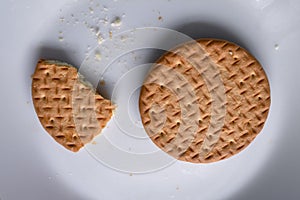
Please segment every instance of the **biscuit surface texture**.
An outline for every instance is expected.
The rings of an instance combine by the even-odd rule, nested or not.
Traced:
[[[195,163],[207,163],[214,162],[231,157],[246,148],[261,131],[267,118],[270,105],[270,90],[268,81],[264,71],[259,62],[244,49],[235,44],[223,40],[213,39],[201,39],[193,42],[186,43],[176,47],[163,55],[156,63],[150,71],[143,84],[140,95],[139,106],[143,125],[151,140],[161,149],[177,159]]]
[[[71,151],[76,152],[87,143],[91,141],[94,137],[100,133],[112,116],[114,107],[110,101],[105,99],[94,91],[90,85],[83,80],[82,76],[78,74],[77,69],[68,64],[55,61],[40,60],[37,65],[34,73],[32,77],[32,96],[35,110],[42,125],[49,134],[60,144]]]

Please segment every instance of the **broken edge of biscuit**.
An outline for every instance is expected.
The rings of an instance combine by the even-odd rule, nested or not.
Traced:
[[[111,118],[115,107],[110,100],[105,99],[99,94],[96,91],[90,83],[78,72],[76,68],[71,65],[64,62],[53,60],[41,60],[38,61],[34,74],[32,76],[32,96],[34,107],[40,122],[44,128],[55,140],[57,142],[69,150],[76,152],[80,150],[84,145],[92,141],[102,130]]]

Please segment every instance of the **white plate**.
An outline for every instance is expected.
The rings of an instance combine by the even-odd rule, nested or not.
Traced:
[[[2,27],[0,40],[2,68],[1,77],[2,94],[0,107],[1,111],[0,174],[0,199],[173,199],[300,199],[300,181],[298,152],[300,152],[300,124],[298,120],[300,93],[298,89],[300,85],[298,75],[300,71],[298,64],[300,37],[300,2],[296,0],[285,1],[267,0],[238,1],[234,0],[222,1],[191,1],[185,2],[177,0],[163,1],[159,0],[151,1],[99,1],[95,0],[85,1],[66,0],[44,1],[31,0],[23,1],[6,0],[1,2],[1,23]],[[158,150],[145,136],[139,120],[137,105],[138,92],[134,90],[142,80],[147,68],[135,68],[140,64],[152,62],[160,55],[161,51],[145,49],[144,43],[140,47],[144,49],[121,55],[117,54],[122,50],[107,45],[108,58],[101,49],[101,61],[107,59],[113,62],[102,75],[106,84],[100,88],[104,96],[110,97],[116,102],[126,102],[129,97],[128,105],[119,106],[115,116],[101,136],[97,137],[96,144],[92,144],[75,154],[59,146],[42,128],[34,111],[31,99],[31,76],[38,58],[47,58],[60,59],[80,67],[89,80],[95,81],[99,76],[95,73],[102,70],[103,66],[85,68],[86,58],[101,41],[100,34],[104,41],[101,45],[108,44],[111,35],[113,41],[125,31],[127,35],[123,43],[130,41],[131,29],[155,26],[157,30],[176,30],[193,38],[206,37],[222,38],[236,43],[248,49],[260,62],[264,68],[269,80],[271,89],[271,109],[263,130],[248,148],[237,155],[224,161],[210,164],[193,164],[171,160],[167,165],[156,157],[126,157],[134,153],[144,154]],[[162,45],[165,47],[180,41],[156,33],[152,30],[141,38],[149,38],[150,46],[155,47]],[[122,24],[111,24],[118,16],[121,20]],[[111,142],[107,147],[101,145],[105,139]],[[121,156],[119,152],[126,152],[126,156]],[[99,150],[105,154],[97,154]],[[125,123],[126,116],[129,120]]]

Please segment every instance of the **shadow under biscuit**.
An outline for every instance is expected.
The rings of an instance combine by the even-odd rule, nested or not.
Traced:
[[[77,70],[80,65],[80,63],[73,58],[74,56],[71,55],[72,50],[70,49],[65,49],[49,46],[40,46],[42,47],[38,47],[36,51],[36,61],[40,60],[38,59],[52,60],[56,60],[64,62],[70,64],[76,68],[77,68]]]
[[[78,69],[78,66],[80,66],[80,63],[76,62],[72,57],[75,57],[71,55],[71,49],[68,50],[49,45],[44,45],[46,46],[40,46],[36,48],[34,52],[33,59],[31,59],[31,63],[30,66],[32,69],[30,70],[32,75],[35,71],[35,69],[39,60],[41,59],[46,60],[54,60],[64,62],[69,64],[73,66]]]
[[[202,21],[196,21],[191,23],[183,24],[172,28],[175,30],[182,33],[187,35],[192,38],[196,40],[202,38],[210,38],[221,39],[229,41],[238,45],[248,50],[249,51],[244,41],[241,36],[238,36],[233,30],[228,27],[214,23]]]

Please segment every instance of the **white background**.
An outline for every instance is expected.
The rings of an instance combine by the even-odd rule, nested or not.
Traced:
[[[27,199],[236,199],[300,199],[300,163],[299,159],[300,145],[299,103],[300,99],[299,59],[300,45],[300,2],[296,0],[286,1],[282,0],[220,1],[181,1],[177,0],[163,1],[100,1],[99,6],[102,10],[97,11],[97,1],[54,0],[50,1],[26,0],[22,1],[6,0],[0,2],[1,26],[0,49],[1,63],[0,84],[2,88],[0,110],[1,116],[0,165],[0,200]],[[39,57],[61,59],[79,67],[89,49],[98,44],[88,24],[99,26],[104,38],[109,38],[109,31],[115,33],[135,27],[152,26],[164,27],[183,32],[194,38],[205,37],[215,37],[229,40],[238,44],[249,50],[262,64],[269,79],[271,90],[271,107],[268,119],[263,130],[250,146],[238,155],[224,161],[208,165],[178,162],[162,170],[146,174],[125,173],[114,170],[98,162],[84,149],[75,154],[59,146],[42,128],[35,113],[31,99],[31,76]],[[111,27],[110,22],[117,16],[121,16],[122,24],[119,28]],[[92,20],[100,16],[108,19],[108,24]],[[109,135],[112,129],[106,128],[104,134]],[[130,147],[130,140],[125,140],[126,145]]]

